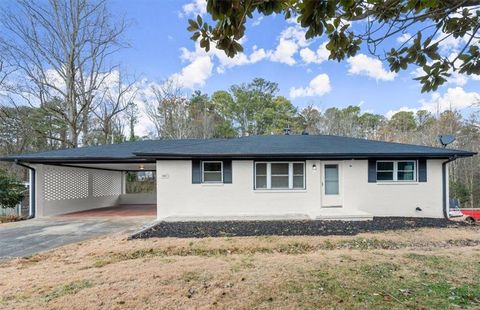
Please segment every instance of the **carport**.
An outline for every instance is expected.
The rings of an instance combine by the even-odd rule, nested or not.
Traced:
[[[127,172],[151,171],[157,173],[156,156],[142,156],[143,153],[159,152],[170,154],[181,149],[190,147],[200,142],[195,140],[187,139],[183,140],[147,140],[67,149],[15,155],[0,158],[3,161],[11,161],[30,170],[30,198],[30,217],[46,217],[74,213],[78,215],[126,216],[138,214],[151,214],[153,208],[158,210],[156,187],[153,192],[145,193],[127,193],[126,188],[126,180]]]
[[[155,163],[141,163],[108,163],[48,164],[32,164],[28,166],[35,170],[36,176],[35,180],[36,198],[35,202],[36,216],[41,217],[65,214],[74,214],[78,216],[121,216],[122,214],[126,216],[150,214],[156,207],[156,193],[126,193],[126,172],[131,171],[155,171]]]

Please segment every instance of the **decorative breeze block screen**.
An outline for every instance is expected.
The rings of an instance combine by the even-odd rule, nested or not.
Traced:
[[[110,171],[96,171],[93,175],[93,196],[96,197],[117,195],[121,195],[122,187],[121,178],[122,176],[120,172]]]
[[[82,199],[92,197],[98,197],[120,195],[122,192],[122,173],[114,171],[106,171],[83,168],[71,168],[51,166],[44,166],[44,197],[46,201],[77,199]]]
[[[88,183],[89,179],[88,170],[82,169],[69,168],[45,166],[44,177],[44,194],[45,200],[59,200],[74,199],[87,198],[89,195]]]

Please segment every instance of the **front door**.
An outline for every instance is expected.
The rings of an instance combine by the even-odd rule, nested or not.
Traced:
[[[341,162],[322,162],[322,207],[337,207],[342,206],[342,197],[343,193],[342,182],[342,167]]]

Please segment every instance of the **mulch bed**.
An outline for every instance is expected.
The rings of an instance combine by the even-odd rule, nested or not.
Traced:
[[[373,220],[365,221],[307,220],[243,221],[180,222],[159,222],[130,236],[130,239],[138,239],[156,237],[202,238],[207,237],[242,236],[256,236],[269,235],[292,236],[304,235],[311,236],[346,235],[355,235],[362,232],[367,232],[430,227],[443,228],[441,227],[464,226],[469,224],[436,218],[417,218],[395,217],[374,217]]]

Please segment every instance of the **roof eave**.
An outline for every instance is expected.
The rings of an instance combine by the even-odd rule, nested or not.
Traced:
[[[455,156],[459,158],[462,157],[468,157],[476,155],[478,153],[470,152],[451,152],[442,154],[434,153],[378,153],[374,154],[364,153],[332,153],[328,154],[324,153],[300,153],[264,154],[196,154],[160,153],[133,153],[137,156],[143,158],[168,159],[188,159],[211,158],[247,159],[255,159],[259,158],[263,159],[270,158],[274,159],[281,158],[318,159],[355,159],[406,158],[423,158],[440,159],[449,158]]]
[[[58,157],[31,157],[27,158],[17,157],[6,157],[0,158],[0,161],[35,163],[121,163],[144,162],[152,162],[157,159],[200,159],[204,158],[233,159],[285,159],[289,158],[294,159],[384,159],[417,158],[444,159],[453,157],[462,158],[477,155],[476,152],[466,152],[447,152],[439,154],[437,153],[378,153],[374,154],[366,153],[293,153],[271,154],[233,154],[229,153],[221,154],[207,154],[203,153],[191,154],[165,153],[132,153],[136,156],[130,157],[70,157],[66,158]]]

